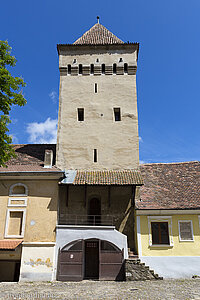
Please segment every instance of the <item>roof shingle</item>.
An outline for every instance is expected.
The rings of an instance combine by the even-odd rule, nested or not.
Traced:
[[[55,164],[56,149],[56,145],[54,144],[21,144],[19,145],[13,145],[14,151],[15,149],[16,158],[12,158],[6,163],[7,167],[0,167],[0,173],[3,172],[27,172],[27,171],[31,172],[45,171],[43,172],[55,171],[59,171],[58,167],[53,166],[53,167],[48,169],[44,169],[44,157],[45,151],[46,149],[51,150],[53,150],[53,158],[54,156],[53,164]]]
[[[3,239],[5,240],[0,240],[0,249],[3,250],[13,250],[17,248],[22,242],[24,240],[11,240]]]
[[[142,180],[141,176],[140,171],[136,170],[115,170],[95,171],[84,171],[78,170],[75,177],[73,184],[76,185],[86,185],[84,184],[91,185],[140,185],[142,184]]]
[[[109,44],[124,44],[124,42],[117,37],[101,24],[97,23],[86,32],[78,39],[73,43],[75,45],[82,44],[91,44],[95,45],[100,44],[100,45]]]
[[[136,208],[139,209],[200,209],[200,161],[193,161],[195,162],[171,163],[145,164],[140,166],[141,171],[144,183],[140,190],[141,201],[136,201]]]

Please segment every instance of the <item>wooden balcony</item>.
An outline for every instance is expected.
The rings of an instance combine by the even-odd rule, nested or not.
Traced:
[[[113,226],[113,216],[109,215],[76,215],[62,214],[61,212],[59,219],[59,225],[75,225],[94,226]]]

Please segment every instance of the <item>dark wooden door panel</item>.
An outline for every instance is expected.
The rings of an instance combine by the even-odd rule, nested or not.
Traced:
[[[97,241],[86,241],[85,244],[85,278],[90,279],[98,279],[99,277],[99,242]]]
[[[79,281],[83,279],[83,251],[81,250],[76,250],[72,251],[68,250],[68,251],[63,250],[59,250],[58,263],[58,272],[57,279],[61,281]]]

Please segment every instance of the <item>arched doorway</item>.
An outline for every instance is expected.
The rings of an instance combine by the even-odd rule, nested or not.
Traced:
[[[91,239],[85,240],[77,240],[70,243],[65,246],[60,250],[59,249],[58,266],[57,279],[60,281],[79,281],[85,279],[113,280],[124,280],[124,260],[123,251],[113,244],[105,240]]]
[[[101,223],[101,202],[99,198],[95,197],[94,197],[89,200],[88,218],[88,220],[89,225],[100,225]]]

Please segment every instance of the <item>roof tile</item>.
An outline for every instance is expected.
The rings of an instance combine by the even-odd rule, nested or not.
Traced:
[[[73,43],[74,45],[83,44],[91,44],[95,45],[99,44],[103,45],[104,44],[124,44],[124,42],[117,37],[101,24],[97,23],[95,25],[86,32],[78,39]]]
[[[3,239],[5,240],[0,240],[0,249],[5,250],[13,250],[17,248],[22,242],[24,240],[11,240]]]
[[[13,147],[15,151],[16,157],[15,157],[11,159],[6,163],[7,167],[0,167],[0,173],[3,172],[22,172],[26,171],[33,172],[42,171],[46,172],[53,171],[59,171],[58,167],[53,166],[52,168],[44,169],[44,158],[45,150],[53,150],[54,156],[53,164],[55,164],[56,149],[56,145],[54,144],[22,144],[18,145],[13,145]]]
[[[141,176],[140,171],[136,170],[115,170],[95,171],[86,171],[78,170],[73,184],[76,185],[86,185],[84,184],[91,185],[140,185],[142,184],[142,180]]]
[[[200,209],[200,161],[195,161],[193,162],[173,163],[145,164],[140,166],[140,168],[144,182],[144,185],[140,188],[140,192],[141,200],[136,202],[136,208],[139,209]]]

